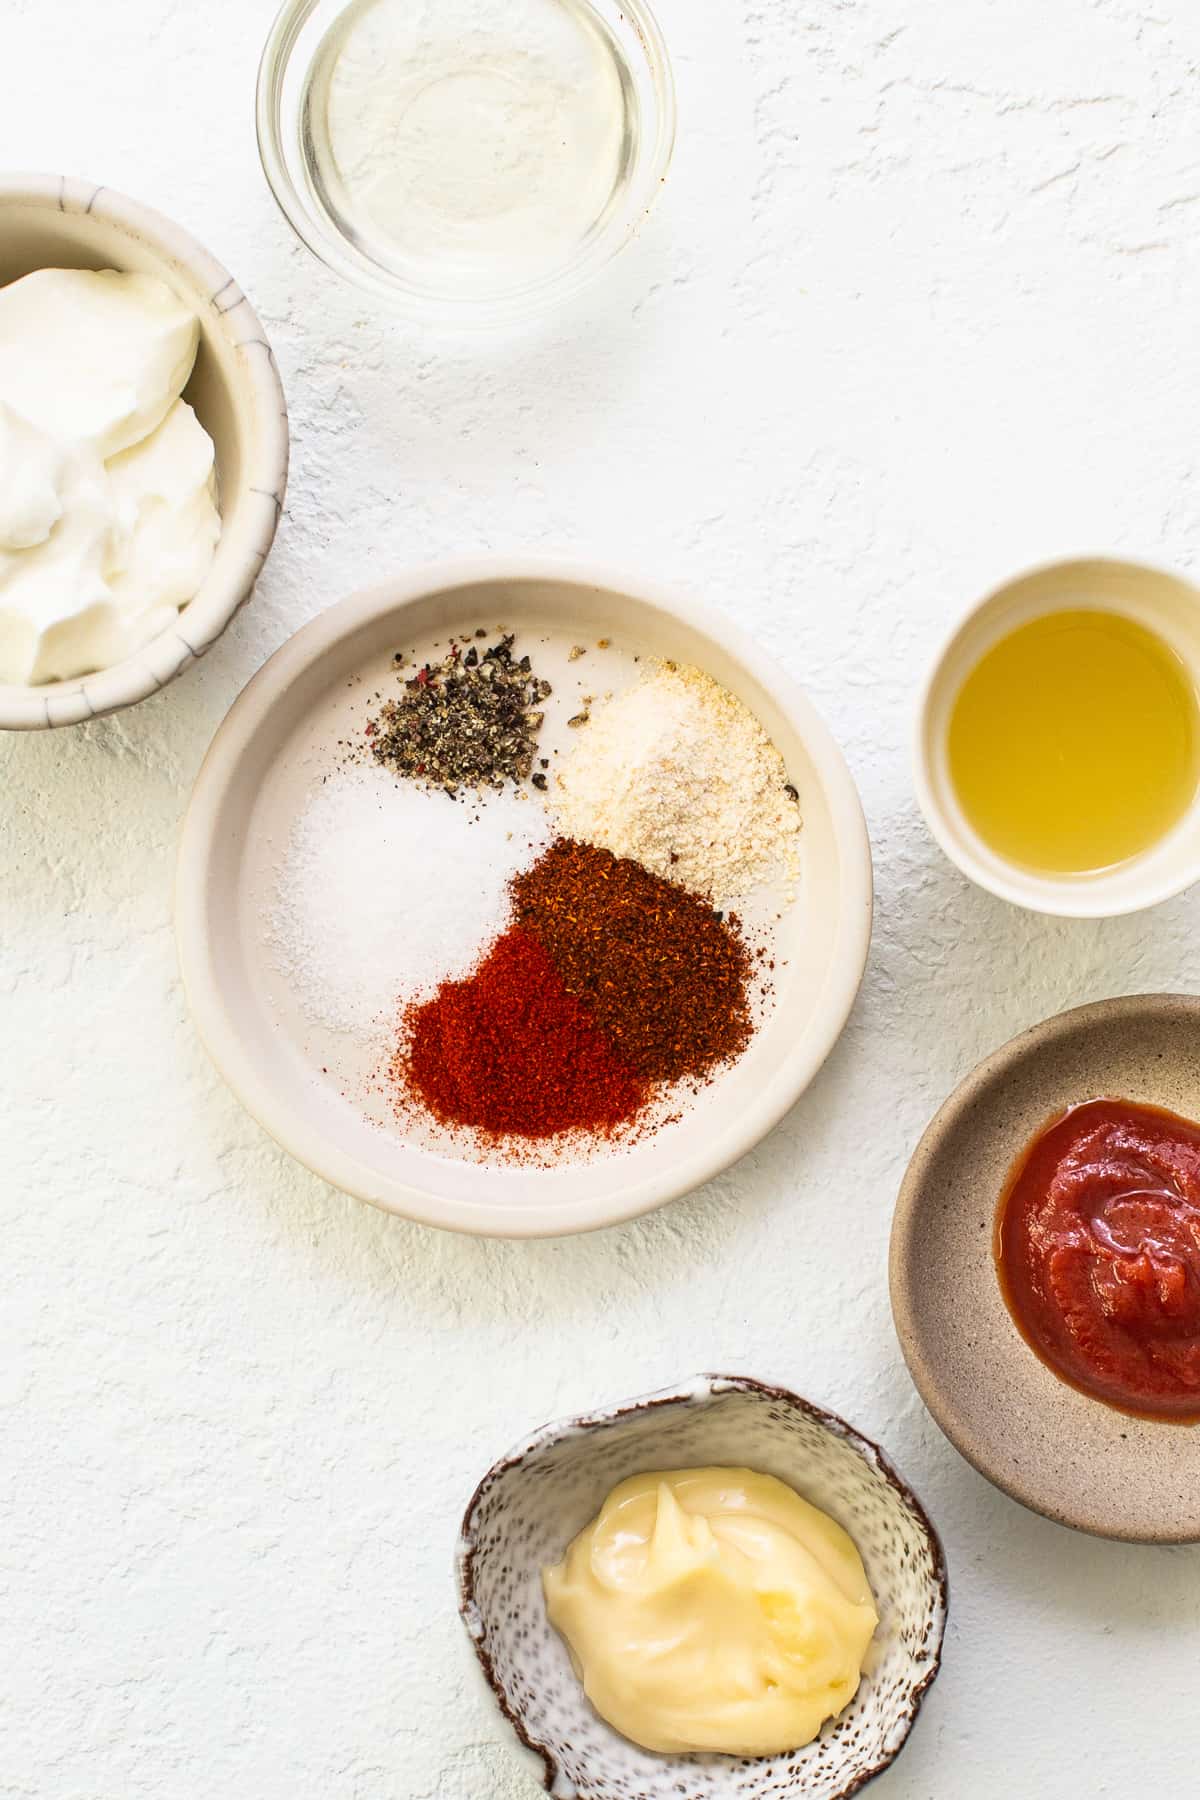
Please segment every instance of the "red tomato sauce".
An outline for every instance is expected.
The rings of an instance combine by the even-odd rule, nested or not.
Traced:
[[[994,1250],[1001,1288],[1015,1323],[1034,1351],[1061,1378],[1097,1400],[1141,1416],[1181,1423],[1200,1423],[1200,1126],[1162,1109],[1119,1100],[1094,1100],[1070,1109],[1047,1126],[1014,1167],[998,1209]]]

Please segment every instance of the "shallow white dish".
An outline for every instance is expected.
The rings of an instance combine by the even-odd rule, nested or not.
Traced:
[[[869,845],[856,790],[839,751],[804,696],[726,623],[672,597],[578,566],[490,560],[428,570],[354,596],[321,615],[283,646],[252,681],[224,721],[200,771],[185,824],[178,870],[176,921],[182,972],[194,1016],[213,1059],[245,1105],[286,1150],[344,1191],[424,1223],[486,1235],[551,1236],[609,1225],[641,1214],[709,1179],[752,1147],[778,1121],[810,1082],[841,1032],[861,981],[870,938],[872,887]],[[369,1119],[347,1094],[346,1068],[330,1073],[329,1046],[307,1026],[266,966],[261,915],[279,845],[332,759],[347,728],[348,693],[387,679],[396,647],[436,635],[466,637],[482,620],[503,622],[519,634],[618,639],[637,654],[665,656],[702,667],[749,704],[779,747],[800,797],[802,876],[797,899],[777,930],[776,1002],[745,1054],[675,1123],[621,1150],[541,1169],[465,1160],[435,1151]]]
[[[947,1603],[946,1571],[938,1536],[918,1501],[878,1448],[840,1419],[790,1392],[746,1378],[715,1375],[544,1428],[489,1470],[467,1508],[457,1555],[460,1611],[484,1677],[546,1791],[560,1800],[830,1800],[845,1800],[890,1763],[901,1750],[939,1666]],[[881,1617],[858,1691],[850,1706],[809,1745],[788,1755],[757,1759],[653,1755],[622,1738],[595,1715],[545,1614],[540,1575],[596,1513],[611,1487],[639,1471],[712,1465],[746,1467],[781,1478],[843,1526],[859,1548]]]
[[[259,320],[232,276],[181,228],[138,201],[92,182],[45,174],[0,174],[0,286],[42,267],[112,268],[158,276],[195,310],[200,322],[200,350],[185,395],[214,442],[222,531],[213,564],[197,595],[172,623],[134,655],[112,667],[77,678],[30,687],[0,684],[0,729],[34,729],[74,724],[133,704],[160,690],[212,646],[250,594],[272,545],[283,502],[288,470],[288,424],[283,390],[271,350]]]

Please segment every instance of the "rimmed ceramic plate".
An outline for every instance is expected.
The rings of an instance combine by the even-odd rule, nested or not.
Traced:
[[[222,724],[199,775],[186,820],[178,869],[176,923],[182,973],[197,1024],[215,1062],[251,1113],[300,1161],[344,1191],[421,1222],[486,1235],[554,1235],[605,1226],[640,1214],[704,1182],[752,1147],[782,1116],[813,1078],[841,1031],[860,983],[869,944],[872,890],[869,846],[857,793],[840,753],[805,697],[729,625],[675,598],[578,566],[488,562],[432,569],[351,597],[303,628],[258,672]],[[660,656],[698,665],[738,695],[756,714],[782,752],[803,816],[799,891],[775,931],[774,1002],[746,1053],[671,1124],[621,1149],[540,1169],[474,1160],[422,1139],[363,1102],[375,1085],[367,1058],[312,1026],[272,966],[263,923],[282,850],[315,786],[338,761],[340,741],[362,728],[361,697],[395,681],[395,650],[467,636],[482,624],[516,631],[519,648],[534,648],[538,668],[565,682],[571,643],[610,644],[597,687],[616,683],[635,657]]]
[[[1013,1163],[1050,1118],[1067,1107],[1101,1096],[1159,1105],[1189,1118],[1200,1118],[1200,998],[1149,994],[1099,1002],[1053,1017],[996,1051],[958,1087],[928,1127],[905,1174],[892,1227],[890,1276],[893,1313],[907,1364],[931,1414],[962,1454],[986,1477],[1017,1500],[1056,1521],[1097,1535],[1140,1542],[1200,1542],[1200,1427],[1162,1423],[1127,1415],[1077,1391],[1057,1378],[1020,1337],[1001,1296],[992,1255],[996,1206]]]

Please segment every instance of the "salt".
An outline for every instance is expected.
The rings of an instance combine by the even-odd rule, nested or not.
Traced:
[[[398,1005],[446,979],[465,975],[509,916],[508,880],[537,856],[550,837],[545,811],[517,791],[459,798],[398,780],[385,769],[365,766],[338,772],[314,790],[293,828],[281,865],[265,933],[272,959],[310,1022],[373,1044],[394,1031]]]

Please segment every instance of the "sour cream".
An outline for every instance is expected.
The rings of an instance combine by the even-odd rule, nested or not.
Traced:
[[[614,1488],[594,1521],[572,1542],[562,1562],[542,1572],[549,1619],[564,1637],[587,1696],[601,1717],[633,1742],[660,1753],[716,1752],[748,1757],[783,1753],[809,1743],[854,1697],[878,1616],[859,1552],[843,1528],[777,1478],[741,1468],[710,1468],[638,1475]]]
[[[208,572],[220,533],[213,444],[180,394],[191,374],[199,342],[199,321],[164,283],[144,275],[47,268],[0,289],[0,682],[29,684],[73,677],[117,663],[144,645],[195,595]]]

